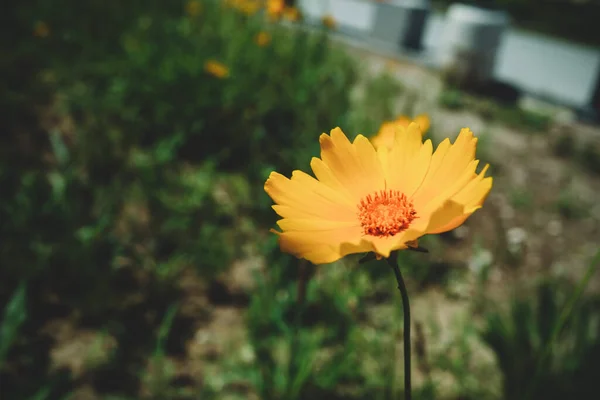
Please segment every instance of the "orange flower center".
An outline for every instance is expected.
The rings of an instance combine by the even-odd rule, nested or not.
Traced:
[[[383,190],[368,195],[361,200],[358,206],[358,216],[365,235],[381,237],[388,237],[393,236],[407,229],[412,221],[417,217],[416,212],[411,201],[402,192],[394,190]]]

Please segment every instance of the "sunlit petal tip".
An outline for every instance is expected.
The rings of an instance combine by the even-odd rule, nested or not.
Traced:
[[[474,135],[470,128],[466,127],[465,127],[460,130],[458,138],[459,137],[465,136],[467,138],[473,138],[474,136]],[[477,139],[476,137],[475,139]]]
[[[377,250],[377,254],[381,256],[383,258],[389,258],[391,253],[391,249],[387,248],[385,248],[381,250]]]
[[[341,143],[350,143],[347,137],[342,130],[338,127],[331,130],[329,135],[324,133],[320,136],[319,140],[322,152],[324,150],[328,150],[336,146],[336,143],[340,144]]]
[[[431,122],[428,115],[426,114],[421,114],[416,116],[414,120],[418,123],[420,127],[423,134],[425,134],[429,129],[431,125]]]
[[[408,126],[410,124],[411,120],[408,116],[404,115],[400,115],[402,116],[397,117],[395,121],[393,121],[404,126]]]
[[[283,178],[288,179],[283,175],[281,174],[276,171],[271,171],[269,174],[267,181],[271,180],[271,181],[275,179]]]
[[[271,171],[264,185],[264,190],[268,192],[270,187],[272,187],[274,180],[279,179],[277,178],[282,177],[284,176],[280,174],[275,171]]]
[[[485,176],[485,175],[487,172],[490,166],[490,165],[488,162],[482,169],[480,173],[481,176]]]
[[[272,187],[282,182],[286,182],[290,180],[288,177],[275,171],[272,171],[269,175],[265,183],[265,189],[266,191],[267,187]]]
[[[422,130],[419,123],[412,121],[406,128],[406,134],[411,135],[415,135],[419,137],[420,139],[422,136]]]
[[[415,129],[420,130],[420,126],[417,122],[413,121],[408,125],[409,130],[410,129]]]
[[[338,136],[340,135],[345,137],[346,139],[346,136],[340,127],[336,127],[330,130],[330,135],[333,139],[334,135]]]
[[[361,134],[358,134],[355,139],[354,138],[353,144],[357,145],[358,144],[366,146],[369,148],[375,148],[375,147],[371,141],[368,138]]]
[[[404,124],[396,122],[393,122],[396,133],[406,133],[408,128],[409,124]]]
[[[286,231],[285,227],[286,223],[284,223],[288,220],[284,219],[281,219],[277,221],[276,220],[276,224],[281,231],[284,232]],[[274,229],[270,230],[273,231],[273,230]]]
[[[319,137],[319,142],[321,146],[325,143],[331,142],[331,138],[330,134],[326,133],[322,133]]]
[[[482,205],[477,205],[472,207],[466,208],[465,209],[465,214],[471,214],[481,208],[482,208]]]

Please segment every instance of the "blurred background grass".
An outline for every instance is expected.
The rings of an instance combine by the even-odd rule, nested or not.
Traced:
[[[357,267],[358,256],[318,269],[279,252],[275,237],[267,232],[276,219],[262,185],[272,169],[288,175],[295,169],[306,169],[311,156],[318,156],[318,135],[338,125],[349,134],[374,134],[382,121],[404,114],[431,113],[434,124],[428,135],[435,143],[446,134],[445,113],[469,112],[482,117],[479,156],[492,164],[499,187],[516,213],[539,215],[540,207],[577,232],[582,217],[590,218],[590,206],[568,190],[539,206],[539,193],[530,187],[515,188],[502,168],[508,168],[484,132],[494,126],[510,126],[522,134],[539,132],[565,162],[598,185],[593,171],[599,157],[593,146],[578,146],[562,127],[554,140],[543,134],[554,126],[551,117],[482,101],[450,88],[435,97],[400,83],[389,66],[375,72],[329,36],[329,26],[311,30],[298,29],[298,15],[287,8],[283,25],[268,18],[257,2],[245,1],[11,1],[2,36],[0,103],[3,116],[0,127],[0,399],[401,399],[401,308],[390,271],[376,261]],[[496,218],[495,209],[476,217],[461,231],[422,241],[432,254],[400,255],[414,301],[416,399],[544,399],[589,398],[600,363],[600,311],[595,290],[583,291],[599,260],[581,259],[573,276],[554,274],[548,269],[531,274],[518,233]],[[594,244],[593,234],[576,239]],[[560,257],[548,255],[547,267]]]

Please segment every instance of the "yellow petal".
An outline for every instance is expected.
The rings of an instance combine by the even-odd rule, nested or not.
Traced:
[[[432,151],[431,141],[427,141],[424,145],[422,142],[422,137],[419,129],[416,123],[411,123],[407,128],[399,126],[393,147],[388,151],[386,169],[387,188],[401,191],[409,196],[421,185],[431,163]]]
[[[298,179],[291,180],[276,172],[272,172],[266,182],[264,188],[268,195],[278,204],[288,206],[300,211],[304,214],[327,220],[351,220],[355,217],[356,211],[345,205],[344,197],[315,180],[315,183],[313,187],[298,182]]]
[[[383,176],[383,172],[380,165],[377,161],[377,156],[375,150],[369,141],[363,135],[358,135],[352,144],[338,127],[332,130],[330,135],[322,134],[320,138],[321,150],[321,157],[323,161],[329,168],[339,183],[344,186],[353,197],[355,204],[363,197],[377,190],[382,190],[385,186],[385,182]]]
[[[413,121],[405,115],[399,116],[395,121],[387,121],[382,124],[378,132],[371,140],[376,149],[384,147],[391,148],[394,144],[396,133],[399,127],[408,127],[412,122],[416,123],[422,135],[429,129],[430,123],[428,116],[426,114],[422,114],[418,116]]]
[[[441,206],[445,200],[455,194],[458,190],[468,182],[457,184],[460,179],[468,181],[470,177],[474,176],[475,168],[477,164],[473,164],[476,141],[471,131],[467,129],[463,129],[452,146],[447,138],[438,147],[432,157],[430,166],[421,184],[412,196],[415,206],[418,210],[422,210],[425,204],[431,203],[431,199],[441,195],[446,196],[446,199],[439,199],[434,208]],[[470,174],[466,171],[471,171]]]
[[[401,126],[408,127],[412,121],[411,120],[411,119],[406,116],[401,116],[397,118],[396,123],[400,124]]]
[[[448,200],[443,203],[443,205],[433,212],[430,217],[426,229],[426,233],[433,233],[435,232],[452,221],[463,216],[465,214],[463,205],[455,202],[451,200]]]
[[[348,197],[352,198],[351,193],[347,189],[336,177],[333,172],[325,162],[319,158],[313,157],[310,164],[312,170],[315,175],[319,181],[333,189],[348,196]]]
[[[423,135],[426,133],[430,127],[430,121],[429,117],[425,114],[419,114],[421,115],[416,116],[414,120],[419,126]]]
[[[333,221],[320,219],[294,218],[285,218],[276,222],[282,231],[327,231],[339,229],[346,229],[355,228],[357,225],[357,221]]]
[[[346,227],[346,228],[316,231],[294,231],[276,232],[279,236],[279,242],[281,250],[292,254],[300,258],[306,259],[316,264],[328,263],[333,262],[349,254],[371,251],[371,247],[369,243],[362,241],[362,231],[360,227]]]
[[[421,205],[417,209],[420,216],[425,217],[435,212],[457,193],[469,183],[469,181],[473,179],[475,169],[479,161],[474,159],[462,172],[460,176],[457,176],[455,179],[448,183],[444,184],[440,182],[440,190],[427,200],[422,200],[418,203]],[[417,224],[418,226],[421,221],[418,221]]]
[[[474,180],[467,186],[473,186],[466,188],[452,199],[464,205],[464,214],[456,217],[445,224],[434,229],[428,230],[428,233],[436,234],[446,232],[455,228],[463,224],[468,217],[475,211],[481,207],[491,188],[492,184],[492,178],[489,177],[479,181]],[[476,184],[471,185],[474,181]]]
[[[334,202],[337,204],[342,204],[354,210],[356,208],[356,204],[347,193],[342,192],[333,188],[329,187],[324,183],[301,171],[297,170],[292,172],[292,181],[296,182],[315,194],[329,201]]]
[[[424,233],[410,228],[409,229],[394,236],[390,237],[370,237],[367,239],[371,242],[375,252],[383,257],[388,258],[392,251],[406,249],[409,243],[421,237]]]
[[[387,121],[382,124],[377,134],[371,140],[375,148],[385,147],[390,148],[392,147],[395,140],[396,130],[400,124],[396,121]]]

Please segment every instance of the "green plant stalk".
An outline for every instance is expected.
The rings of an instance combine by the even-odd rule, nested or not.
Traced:
[[[551,352],[553,345],[569,318],[572,310],[590,281],[600,263],[600,250],[595,254],[590,263],[584,276],[580,281],[574,292],[563,309],[556,324],[553,327],[550,338],[546,344],[542,354],[536,364],[535,373],[525,399],[531,399],[536,390],[541,373],[542,368]]]
[[[25,280],[23,280],[15,291],[5,308],[3,318],[1,319],[0,330],[0,367],[2,367],[10,349],[17,337],[21,326],[27,318],[27,311],[26,307],[27,295],[27,284]]]
[[[403,333],[404,349],[404,379],[405,383],[404,388],[405,393],[404,400],[411,400],[411,343],[410,338],[411,334],[410,330],[411,326],[410,315],[410,307],[408,293],[401,273],[397,261],[397,252],[392,252],[386,260],[394,272],[402,299],[404,319],[404,329]]]
[[[288,398],[293,400],[299,397],[303,382],[300,364],[299,352],[301,347],[299,335],[302,328],[302,321],[305,304],[306,292],[308,281],[307,266],[305,262],[301,261],[299,265],[299,270],[297,292],[297,305],[293,328],[291,335],[290,361],[288,371]]]

